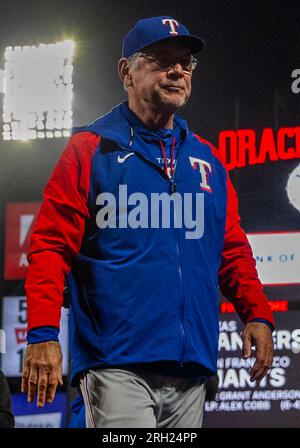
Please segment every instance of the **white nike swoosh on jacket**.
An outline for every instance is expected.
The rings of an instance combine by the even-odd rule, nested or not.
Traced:
[[[117,160],[119,163],[123,163],[126,159],[132,155],[134,155],[134,152],[132,152],[128,154],[123,157],[122,157],[119,155],[118,154]]]

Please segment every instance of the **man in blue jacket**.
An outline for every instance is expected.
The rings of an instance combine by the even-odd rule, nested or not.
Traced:
[[[38,407],[53,400],[57,386],[62,383],[61,354],[58,337],[64,282],[67,277],[70,299],[71,384],[80,384],[85,403],[87,427],[201,427],[205,394],[204,380],[217,373],[218,333],[218,286],[234,306],[245,326],[243,333],[243,357],[249,358],[254,345],[256,361],[249,375],[259,383],[272,365],[274,320],[257,274],[251,249],[245,233],[241,228],[236,194],[216,149],[189,129],[186,122],[174,113],[185,105],[191,93],[191,80],[197,61],[194,55],[202,51],[204,45],[201,39],[190,34],[186,27],[173,18],[165,16],[139,20],[124,38],[119,74],[129,99],[88,126],[76,128],[44,191],[44,200],[32,236],[26,285],[28,308],[28,343],[23,372],[22,388],[32,402],[37,391]]]

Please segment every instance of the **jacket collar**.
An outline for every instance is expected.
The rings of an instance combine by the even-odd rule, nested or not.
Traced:
[[[145,142],[150,143],[150,142],[159,144],[160,139],[164,144],[168,144],[171,140],[171,137],[174,136],[175,141],[177,145],[181,144],[188,132],[187,122],[176,115],[174,115],[174,128],[172,129],[160,128],[162,129],[152,129],[148,127],[129,109],[128,102],[125,102],[120,105],[120,110],[125,119],[134,130]]]
[[[173,134],[177,144],[181,144],[190,132],[187,125],[187,122],[174,114],[174,129],[164,129],[154,130],[146,127],[142,121],[129,109],[127,100],[115,107],[109,112],[88,125],[80,127],[74,127],[72,131],[72,135],[80,132],[87,131],[92,132],[102,137],[114,141],[119,144],[122,148],[130,151],[135,150],[143,153],[141,147],[144,143],[153,142],[159,143],[159,139],[166,140]]]

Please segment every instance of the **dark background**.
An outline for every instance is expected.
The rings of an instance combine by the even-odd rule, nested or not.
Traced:
[[[275,130],[282,127],[299,125],[300,105],[300,94],[293,94],[291,89],[293,69],[300,68],[300,2],[296,0],[190,0],[186,1],[90,0],[38,0],[0,0],[0,69],[4,69],[4,52],[6,46],[46,44],[72,38],[76,43],[73,80],[74,86],[74,126],[82,125],[94,120],[125,99],[125,93],[117,73],[117,62],[121,55],[122,38],[139,18],[162,15],[169,15],[186,24],[192,33],[200,35],[206,41],[206,48],[200,57],[197,69],[193,76],[193,91],[187,106],[180,112],[194,131],[217,146],[219,132],[225,129],[250,128],[260,133],[263,128],[269,127]],[[248,167],[231,171],[231,177],[238,192],[243,226],[247,232],[300,229],[300,213],[289,204],[285,190],[288,175],[299,163],[299,159]],[[49,175],[68,139],[54,139],[30,142],[5,142],[0,138],[0,275],[3,279],[3,245],[5,204],[11,202],[40,201],[42,192]],[[299,288],[291,286],[284,288],[266,288],[269,299],[281,299],[300,300]],[[1,281],[0,295],[24,295],[23,282]]]

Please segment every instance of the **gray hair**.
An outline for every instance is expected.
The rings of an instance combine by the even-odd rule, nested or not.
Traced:
[[[138,58],[144,53],[140,52],[136,52],[127,58],[127,60],[129,68],[135,70],[138,66]],[[124,83],[123,84],[124,89],[127,93],[128,90]]]

